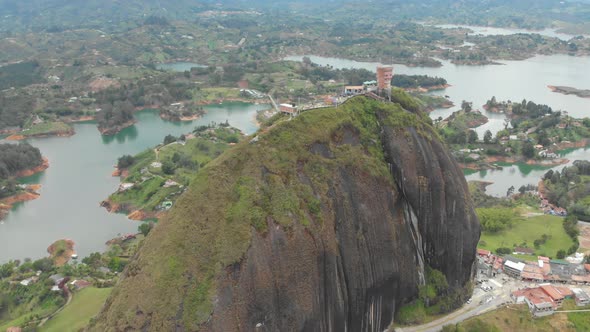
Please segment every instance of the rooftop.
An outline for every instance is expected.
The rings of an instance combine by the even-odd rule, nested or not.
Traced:
[[[516,247],[514,250],[514,252],[518,253],[533,254],[534,252],[534,250],[529,248],[521,247]]]
[[[484,256],[488,256],[492,253],[488,250],[477,248],[477,254],[480,255]]]
[[[573,288],[572,291],[575,295],[575,297],[581,300],[590,301],[590,296],[580,288]]]
[[[546,307],[550,305],[556,308],[556,305],[552,298],[545,293],[541,288],[531,288],[523,290],[521,294],[526,297],[528,301],[537,307]]]
[[[571,279],[576,282],[581,282],[590,283],[590,275],[581,276],[579,275],[573,275],[572,274]]]
[[[524,271],[521,273],[521,277],[525,279],[536,280],[544,280],[544,276],[542,274],[533,272],[528,272]]]
[[[539,287],[555,301],[558,301],[563,299],[564,297],[556,288],[550,285],[543,285]]]
[[[505,266],[509,267],[511,268],[522,272],[525,266],[525,264],[521,262],[518,263],[508,260],[505,262]]]

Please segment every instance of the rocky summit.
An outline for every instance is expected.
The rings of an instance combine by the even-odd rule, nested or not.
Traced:
[[[150,234],[124,272],[123,277],[90,329],[96,331],[383,331],[393,322],[400,307],[417,298],[428,269],[440,271],[448,282],[448,292],[460,303],[469,297],[480,228],[462,171],[439,138],[428,117],[415,108],[410,98],[399,98],[387,103],[359,95],[336,107],[306,111],[295,118],[276,116],[253,137],[231,148],[200,171],[166,217]]]

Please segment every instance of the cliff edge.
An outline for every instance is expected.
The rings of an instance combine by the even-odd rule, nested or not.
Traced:
[[[211,162],[196,175],[189,188],[166,217],[150,234],[136,256],[127,267],[121,280],[90,329],[99,331],[384,331],[395,318],[396,309],[418,297],[419,286],[424,283],[426,267],[441,271],[449,283],[449,291],[460,301],[467,298],[474,271],[475,251],[480,229],[462,171],[447,151],[425,115],[404,110],[400,104],[380,102],[356,96],[337,108],[312,110],[290,120],[283,119],[258,133],[256,138],[239,144]]]

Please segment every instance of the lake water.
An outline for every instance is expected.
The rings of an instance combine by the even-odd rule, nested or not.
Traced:
[[[267,108],[267,105],[257,105],[242,103],[223,103],[225,104],[205,106],[207,113],[201,118],[191,122],[171,122],[160,119],[156,110],[146,110],[136,113],[138,123],[113,136],[101,137],[94,122],[80,123],[74,125],[76,135],[69,137],[59,137],[32,139],[27,141],[40,149],[43,155],[49,159],[51,165],[46,171],[22,180],[27,183],[38,183],[42,185],[41,196],[36,200],[18,204],[0,224],[0,263],[16,258],[38,258],[46,255],[46,249],[55,240],[66,238],[74,240],[76,244],[75,248],[81,258],[92,252],[104,250],[106,241],[120,234],[135,232],[139,223],[127,219],[125,215],[109,213],[98,204],[115,191],[119,183],[119,178],[111,176],[117,158],[125,154],[134,154],[159,144],[168,133],[177,136],[183,133],[187,133],[197,126],[213,122],[220,123],[228,120],[230,124],[248,134],[256,131],[255,115],[257,110]]]
[[[530,184],[537,185],[540,180],[549,169],[560,170],[567,166],[571,166],[575,160],[590,160],[590,148],[582,148],[580,149],[569,150],[561,152],[561,157],[569,159],[569,163],[554,167],[546,167],[523,164],[498,164],[503,166],[503,170],[490,170],[474,171],[466,170],[465,172],[467,181],[476,180],[494,182],[486,188],[486,192],[491,195],[498,196],[505,196],[509,187],[513,185],[517,191],[520,186]]]
[[[447,61],[442,61],[443,66],[438,68],[412,67],[401,65],[394,65],[394,73],[413,75],[426,75],[444,77],[452,87],[432,93],[449,96],[456,106],[452,108],[436,110],[430,114],[431,118],[446,117],[459,108],[462,100],[472,101],[475,109],[480,109],[491,121],[475,129],[481,138],[487,129],[495,133],[504,127],[505,115],[483,111],[482,105],[494,95],[499,100],[510,100],[519,101],[525,99],[551,106],[555,110],[567,110],[572,117],[590,117],[590,100],[571,95],[565,95],[551,92],[546,85],[563,85],[586,89],[590,88],[590,76],[588,72],[590,65],[590,57],[573,57],[565,55],[555,55],[551,56],[538,56],[522,61],[502,61],[503,65],[469,66],[455,65]],[[490,170],[478,172],[466,171],[467,180],[481,180],[495,183],[487,187],[487,193],[498,196],[504,196],[508,188],[513,185],[517,189],[524,184],[537,184],[543,174],[551,168],[525,165],[511,165],[499,170]],[[362,68],[373,71],[379,63],[369,62],[361,62],[344,59],[308,55],[313,62],[323,66],[329,65],[335,68]],[[563,155],[572,162],[579,159],[590,160],[590,149],[577,149]],[[285,60],[301,61],[303,56],[291,56]],[[562,169],[565,164],[552,169]]]
[[[127,219],[124,215],[109,214],[98,204],[117,188],[119,180],[110,176],[117,158],[124,154],[134,154],[158,144],[166,134],[178,135],[189,132],[198,125],[229,120],[230,124],[248,133],[253,133],[257,127],[254,121],[255,112],[268,106],[239,103],[228,103],[220,105],[207,106],[208,114],[193,122],[175,123],[161,120],[153,109],[137,113],[138,123],[111,137],[100,136],[94,123],[75,124],[76,135],[66,138],[30,139],[30,143],[40,148],[51,164],[49,169],[24,181],[42,184],[41,197],[36,200],[17,205],[0,225],[0,263],[12,258],[37,258],[45,255],[47,246],[57,239],[70,238],[76,242],[76,250],[82,258],[92,252],[105,249],[104,242],[120,234],[136,231],[138,223]],[[499,100],[520,100],[524,98],[549,105],[557,110],[565,110],[575,117],[585,117],[590,115],[590,100],[551,92],[546,85],[564,85],[584,89],[590,88],[590,77],[587,73],[590,66],[590,57],[572,57],[565,55],[539,56],[523,61],[503,61],[504,65],[472,66],[458,66],[442,60],[444,66],[437,68],[421,68],[395,65],[394,73],[438,76],[447,79],[451,87],[434,93],[448,96],[458,106],[462,100],[472,101],[477,110],[493,95]],[[508,187],[538,182],[548,168],[514,165],[499,170],[477,172],[465,175],[468,180],[482,180],[496,182],[487,188],[491,194],[504,196]],[[363,68],[374,71],[378,63],[367,63],[335,58],[310,56],[312,61],[321,65],[330,65],[336,68]],[[487,128],[495,132],[503,127],[504,116],[500,114],[486,114],[490,119],[489,123],[477,129],[481,136]],[[578,159],[590,159],[590,149],[579,149],[564,155],[572,161]],[[185,71],[198,64],[166,64],[170,70]],[[430,117],[446,117],[459,107],[434,111]],[[302,56],[292,56],[288,60],[301,61]],[[554,167],[561,170],[564,166]]]
[[[464,25],[444,24],[432,26],[445,29],[456,29],[458,28],[469,29],[473,31],[468,35],[482,35],[486,36],[493,35],[501,35],[524,34],[538,34],[544,36],[556,38],[566,41],[570,40],[572,38],[576,37],[576,35],[558,32],[554,29],[547,28],[542,30],[530,30],[524,29],[504,28],[490,27],[474,26]]]
[[[194,67],[199,68],[203,68],[208,66],[190,62],[175,62],[173,63],[167,63],[157,64],[156,67],[157,69],[164,70],[180,72],[189,71]]]
[[[590,65],[590,57],[574,57],[566,55],[553,55],[551,56],[538,56],[522,61],[502,61],[503,65],[468,66],[452,64],[448,61],[441,60],[443,66],[435,68],[421,67],[410,67],[402,65],[394,65],[394,74],[421,75],[439,76],[446,79],[451,86],[444,90],[432,93],[442,95],[448,95],[456,106],[452,108],[436,110],[429,115],[433,118],[447,117],[459,108],[463,100],[473,102],[474,109],[479,109],[491,120],[486,124],[475,129],[481,137],[485,131],[489,129],[494,133],[502,129],[505,116],[501,114],[490,113],[483,110],[482,106],[494,95],[498,101],[507,100],[520,101],[524,99],[551,106],[555,110],[567,110],[572,117],[590,117],[590,100],[571,95],[567,95],[551,92],[546,85],[561,85],[574,87],[582,89],[590,89],[590,76],[588,72]],[[335,68],[362,68],[373,71],[379,63],[371,62],[361,62],[344,59],[308,55],[313,62],[323,66],[329,65]],[[301,61],[303,56],[289,56],[285,60]]]

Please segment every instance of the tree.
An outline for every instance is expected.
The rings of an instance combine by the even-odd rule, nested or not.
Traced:
[[[45,272],[52,270],[53,266],[53,261],[49,258],[45,257],[47,258],[42,258],[33,262],[33,267],[35,270],[39,270]]]
[[[175,164],[170,160],[165,160],[162,164],[162,170],[165,174],[170,175],[174,174],[174,172],[176,168]]]
[[[543,177],[543,180],[550,180],[552,178],[554,171],[552,170],[550,170],[546,172]]]
[[[546,132],[543,130],[544,131],[540,131],[537,136],[537,140],[538,144],[545,146],[552,144]]]
[[[135,161],[133,156],[129,155],[124,155],[118,159],[117,168],[120,169],[125,169],[131,166]]]
[[[468,143],[473,143],[477,142],[478,138],[478,136],[477,132],[473,130],[469,130],[468,133]]]
[[[470,112],[472,109],[472,103],[467,101],[463,100],[461,105],[461,109],[465,111],[466,112]]]
[[[169,144],[177,141],[177,138],[175,136],[168,134],[170,135],[165,136],[163,143],[164,145],[168,145]]]
[[[493,136],[490,130],[486,130],[483,137],[484,143],[489,144],[492,140]]]
[[[125,265],[124,264],[119,257],[115,256],[116,257],[112,257],[108,264],[108,268],[113,271],[116,272],[121,272],[123,269]]]
[[[561,249],[562,250],[560,250],[556,253],[556,257],[559,259],[564,259],[566,255],[566,252],[565,251]]]
[[[512,186],[508,188],[507,193],[507,197],[509,197],[513,195],[515,190],[515,188],[516,187]]]
[[[99,252],[95,252],[88,255],[90,256],[84,257],[81,262],[91,267],[96,268],[100,267],[102,264],[102,256]]]
[[[16,267],[16,264],[13,262],[15,261],[11,261],[0,266],[0,279],[8,277],[12,274]]]
[[[530,142],[524,142],[521,149],[521,153],[527,158],[533,158],[535,155],[535,150],[534,145]]]
[[[526,188],[523,184],[518,190],[520,194],[524,194],[526,192]]]
[[[153,224],[151,223],[143,222],[145,223],[141,223],[138,227],[138,231],[141,233],[145,236],[149,235],[148,234],[151,230],[153,228]]]

